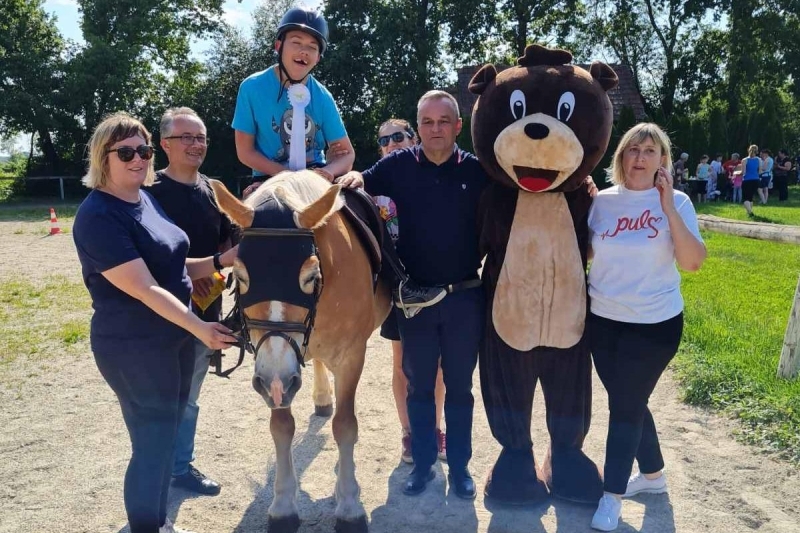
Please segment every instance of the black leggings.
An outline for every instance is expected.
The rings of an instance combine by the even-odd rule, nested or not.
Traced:
[[[162,349],[143,351],[134,356],[115,354],[94,354],[96,363],[101,373],[118,398],[131,441],[132,453],[124,479],[124,500],[131,533],[157,533],[167,515],[167,504],[177,430],[185,409],[190,388],[194,364],[194,339],[188,336],[184,342],[165,345]]]
[[[677,351],[681,340],[683,325],[683,313],[670,319],[656,324],[641,324],[617,322],[591,314],[587,323],[592,353],[597,372],[608,394],[610,412],[604,471],[604,491],[624,495],[635,458],[639,464],[640,472],[654,474],[665,467],[653,418],[647,406],[650,397],[661,375]]]

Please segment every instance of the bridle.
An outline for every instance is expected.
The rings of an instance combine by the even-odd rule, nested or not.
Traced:
[[[251,277],[247,292],[242,293],[240,283],[237,278],[232,292],[235,304],[223,322],[234,331],[240,351],[236,366],[221,372],[221,362],[217,364],[215,375],[226,377],[242,364],[245,352],[253,353],[254,358],[267,338],[276,337],[286,340],[294,352],[298,363],[305,368],[305,358],[315,321],[318,303],[323,287],[320,275],[314,282],[313,292],[308,296],[299,289],[297,278],[300,265],[287,265],[290,270],[288,283],[281,283],[280,277],[270,277],[269,265],[264,265],[267,274],[266,278]],[[250,262],[249,271],[253,272],[259,265],[257,258],[267,250],[278,248],[283,251],[294,249],[297,263],[301,257],[305,261],[310,255],[320,259],[313,231],[307,229],[251,227],[244,229],[238,257],[247,265],[248,255],[257,259]],[[244,308],[268,300],[288,302],[309,309],[302,322],[275,321],[254,319],[246,315]],[[251,341],[251,329],[262,330],[266,332],[254,347]],[[302,333],[304,338],[301,346],[289,333]],[[294,288],[290,287],[292,275]],[[232,282],[229,276],[228,285]],[[321,274],[321,261],[319,265]]]

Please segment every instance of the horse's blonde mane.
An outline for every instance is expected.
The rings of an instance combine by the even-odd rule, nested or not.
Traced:
[[[270,178],[251,195],[245,200],[245,204],[254,207],[271,196],[278,202],[295,212],[300,211],[304,208],[320,198],[331,186],[327,180],[315,172],[307,170],[299,171],[284,171]],[[343,198],[339,196],[332,212],[339,211],[344,204]]]

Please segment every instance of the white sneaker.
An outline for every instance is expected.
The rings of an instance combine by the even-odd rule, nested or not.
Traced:
[[[166,518],[165,524],[159,528],[159,533],[194,533],[194,532],[187,530],[175,527],[169,518]]]
[[[623,497],[631,497],[638,494],[643,493],[659,494],[667,492],[666,477],[664,473],[662,472],[661,476],[655,479],[648,479],[640,472],[629,478],[626,491]]]
[[[598,507],[592,519],[591,528],[602,531],[612,531],[617,528],[622,506],[621,500],[610,494],[605,493],[600,500]]]

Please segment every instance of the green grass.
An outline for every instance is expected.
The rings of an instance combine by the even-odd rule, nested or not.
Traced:
[[[703,232],[709,253],[708,258],[699,272],[683,275],[682,291],[686,302],[684,339],[674,366],[685,389],[685,399],[689,404],[712,406],[742,421],[740,436],[743,440],[775,450],[796,463],[800,462],[800,378],[792,381],[777,378],[776,374],[785,331],[800,271],[800,247],[791,245]],[[797,215],[786,215],[787,221]]]
[[[44,236],[50,233],[50,217],[49,210],[51,206],[55,209],[61,233],[71,233],[75,214],[79,204],[72,203],[68,204],[62,204],[55,202],[50,203],[14,202],[13,203],[0,201],[0,222],[11,223],[9,228],[5,228],[7,232],[18,235],[25,234]]]
[[[88,350],[85,342],[88,338],[91,313],[91,305],[88,292],[82,283],[70,281],[62,276],[50,276],[41,283],[34,284],[24,280],[0,281],[0,368],[12,362],[20,355],[43,357],[58,356],[67,353],[84,353]]]
[[[755,219],[749,219],[744,208],[741,204],[735,204],[720,201],[695,204],[698,214],[705,214],[717,216],[722,218],[745,221],[750,220],[788,225],[800,225],[800,190],[799,186],[790,186],[789,191],[789,199],[785,202],[777,202],[777,192],[770,191],[769,203],[765,206],[758,205],[758,197],[756,196],[753,208]]]

